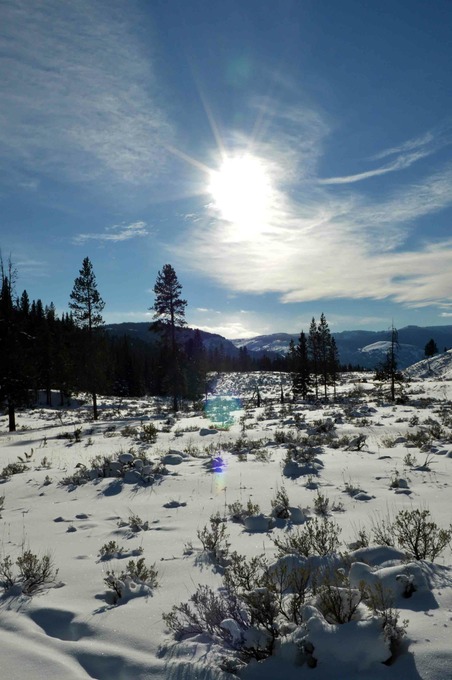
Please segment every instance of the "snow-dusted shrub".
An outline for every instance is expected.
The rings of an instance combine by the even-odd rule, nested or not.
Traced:
[[[275,517],[282,519],[287,519],[290,517],[289,500],[288,495],[284,487],[281,487],[276,493],[275,498],[271,500],[272,514]]]
[[[158,432],[156,428],[153,423],[143,423],[139,432],[139,440],[144,443],[150,444],[154,443],[157,439],[157,434]]]
[[[341,531],[339,526],[334,521],[323,518],[314,518],[308,521],[303,527],[284,534],[281,538],[275,537],[273,541],[278,550],[278,556],[290,554],[299,555],[303,557],[307,557],[311,555],[317,555],[324,556],[336,553],[340,545],[339,536]]]
[[[188,602],[173,607],[172,611],[163,617],[167,625],[175,634],[178,639],[199,634],[207,634],[227,647],[237,651],[240,658],[246,661],[253,659],[262,660],[273,653],[276,640],[283,634],[289,624],[295,626],[301,624],[301,606],[305,601],[310,574],[303,568],[292,569],[283,562],[270,566],[261,555],[248,560],[234,551],[229,558],[229,562],[223,577],[223,585],[216,594],[209,586],[199,586]]]
[[[252,516],[259,515],[260,509],[259,505],[252,502],[251,498],[249,498],[245,507],[240,501],[236,501],[233,503],[228,505],[228,509],[230,516],[231,520],[235,522],[243,522],[246,517]]]
[[[437,524],[430,520],[430,511],[426,509],[400,510],[393,521],[388,517],[375,520],[372,527],[372,531],[375,542],[381,545],[396,546],[406,551],[407,555],[419,560],[427,559],[433,562],[443,551],[452,540],[452,525],[447,529],[439,528]]]
[[[15,461],[17,462],[10,463],[4,467],[0,473],[0,479],[5,480],[16,474],[20,474],[30,469],[25,463],[20,461]]]
[[[114,592],[114,603],[117,603],[120,598],[126,600],[138,596],[151,594],[152,590],[158,586],[158,572],[155,568],[155,565],[150,566],[146,565],[144,556],[136,560],[129,560],[124,570],[117,574],[114,570],[107,571],[107,575],[104,579],[104,583]]]
[[[330,502],[328,497],[317,490],[317,494],[314,500],[314,510],[316,514],[322,517],[327,517],[329,513],[329,504]]]
[[[72,442],[79,443],[81,442],[82,438],[82,429],[83,428],[79,427],[78,428],[74,428],[74,430],[72,433],[68,431],[67,431],[57,434],[57,439],[66,439]]]
[[[385,662],[391,657],[393,645],[403,637],[405,627],[398,625],[398,613],[390,607],[383,594],[365,584],[358,586],[351,585],[344,573],[332,577],[329,569],[330,561],[323,558],[307,559],[286,555],[270,565],[262,555],[249,560],[234,552],[230,556],[223,578],[222,586],[216,591],[202,584],[187,602],[173,607],[171,612],[163,616],[168,627],[178,639],[206,634],[215,642],[236,655],[239,661],[262,660],[274,654],[291,655],[299,666],[303,663],[314,668],[319,660],[350,663],[360,669],[377,662]]]
[[[40,557],[29,550],[23,550],[14,563],[18,568],[17,574],[13,572],[13,563],[10,556],[6,556],[0,563],[0,583],[6,592],[14,585],[18,584],[24,594],[31,595],[42,587],[55,582],[58,572],[54,565],[51,555],[47,553]]]
[[[406,635],[406,630],[408,623],[405,619],[401,624],[399,611],[394,607],[394,596],[392,590],[384,587],[383,583],[377,581],[371,586],[367,585],[363,585],[364,600],[367,606],[372,610],[375,615],[380,616],[384,639],[388,643],[392,656],[396,653],[399,648],[402,641]]]
[[[452,538],[452,525],[447,529],[442,529],[438,527],[436,523],[430,520],[430,511],[426,509],[414,509],[410,510],[401,510],[397,515],[394,521],[393,528],[394,533],[398,546],[407,551],[409,555],[419,560],[427,559],[433,562],[449,544]]]
[[[138,434],[138,429],[135,427],[129,424],[128,424],[121,429],[121,435],[124,437],[136,437]]]
[[[419,429],[415,432],[406,432],[407,447],[408,446],[416,447],[424,451],[428,449],[432,444],[433,438],[431,434],[428,430]]]
[[[340,569],[333,574],[327,574],[323,576],[322,581],[317,593],[315,604],[328,623],[344,624],[352,620],[356,620],[361,618],[357,614],[364,597],[363,588],[351,587],[350,583]]]
[[[129,527],[131,532],[136,533],[149,530],[149,520],[143,521],[140,516],[136,514],[130,515],[126,521],[122,520],[118,520],[118,527],[122,528]]]
[[[101,560],[109,560],[120,557],[124,551],[124,550],[116,541],[112,540],[102,546],[99,550],[99,555]]]
[[[204,526],[203,529],[197,531],[197,535],[203,546],[203,550],[211,555],[217,563],[223,562],[228,553],[230,545],[228,541],[228,535],[224,518],[222,518],[218,512],[210,517],[209,524]]]

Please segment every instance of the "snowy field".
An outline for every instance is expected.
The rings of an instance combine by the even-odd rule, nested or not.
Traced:
[[[100,399],[100,420],[92,423],[89,404],[20,411],[17,433],[7,433],[7,417],[0,418],[1,528],[2,592],[0,604],[1,677],[5,680],[133,680],[226,680],[236,674],[247,680],[311,678],[319,680],[452,679],[452,558],[450,540],[435,559],[416,559],[405,544],[375,548],[376,540],[404,509],[411,518],[416,509],[438,527],[428,528],[427,542],[450,527],[452,468],[452,383],[438,375],[418,380],[415,370],[406,388],[408,403],[393,405],[379,393],[370,376],[354,375],[338,388],[337,400],[315,405],[291,404],[288,377],[275,374],[221,375],[217,381],[206,412],[183,411],[174,418],[157,399]],[[252,610],[268,600],[269,586],[253,581],[236,617],[223,615],[212,623],[212,636],[194,629],[175,637],[166,615],[206,585],[224,602],[224,578],[236,550],[239,564],[263,555],[267,580],[296,573],[308,574],[310,581],[292,618],[286,614],[295,596],[292,586],[285,588],[271,633],[252,616]],[[297,538],[316,525],[338,533],[333,554],[322,555],[312,538],[307,554],[291,552]],[[387,619],[363,594],[380,590],[390,603]],[[348,621],[339,624],[331,613],[336,595]],[[34,584],[29,573],[47,569],[43,583]],[[272,635],[272,656],[258,660],[248,657],[262,657]],[[258,384],[262,401],[259,409],[251,398]],[[285,385],[286,403],[280,404],[281,379]]]

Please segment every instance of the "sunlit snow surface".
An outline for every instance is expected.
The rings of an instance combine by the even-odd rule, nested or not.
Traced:
[[[370,531],[373,519],[408,507],[430,508],[434,521],[446,528],[450,521],[450,488],[452,477],[452,444],[449,425],[426,452],[410,446],[405,436],[451,409],[452,383],[437,377],[408,384],[409,403],[394,405],[375,396],[372,376],[353,375],[347,384],[338,386],[338,403],[291,404],[290,381],[287,376],[254,373],[219,376],[207,400],[206,413],[181,412],[174,420],[158,399],[100,399],[100,421],[91,422],[89,404],[60,409],[42,407],[18,413],[18,432],[7,433],[7,418],[1,417],[0,469],[22,458],[28,469],[0,484],[5,499],[2,514],[2,559],[9,554],[14,561],[24,547],[39,555],[50,552],[59,571],[54,585],[28,597],[16,589],[4,594],[0,602],[1,677],[7,680],[87,680],[225,680],[232,677],[220,670],[221,646],[204,636],[175,642],[161,618],[175,604],[187,601],[200,583],[216,588],[221,585],[221,572],[203,551],[197,534],[215,514],[229,518],[228,506],[236,502],[259,504],[261,516],[248,531],[241,522],[225,521],[231,549],[249,557],[264,553],[270,562],[276,557],[272,538],[290,530],[287,524],[268,521],[276,491],[285,488],[297,522],[312,514],[318,490],[329,498],[333,519],[340,525],[343,552],[362,527]],[[408,620],[406,649],[389,667],[381,663],[386,651],[371,622],[335,627],[312,616],[306,620],[318,655],[317,669],[298,666],[296,647],[290,638],[282,639],[271,659],[249,665],[241,674],[248,680],[316,678],[322,680],[375,680],[407,678],[442,680],[452,674],[452,554],[449,546],[433,565],[426,562],[412,568],[420,586],[409,600],[397,595],[400,618]],[[336,437],[366,435],[365,445],[359,450],[323,446],[318,455],[321,464],[316,477],[288,477],[283,474],[287,449],[277,432],[307,434],[329,417],[334,423]],[[94,479],[79,486],[61,486],[60,481],[85,466],[91,470],[94,457],[119,456],[129,451],[146,454],[155,467],[164,455],[166,470],[150,485],[108,477]],[[121,571],[132,555],[141,554],[149,565],[156,564],[159,586],[113,604],[104,581],[108,570]],[[384,550],[354,554],[352,576],[399,584],[397,554]],[[150,422],[160,431],[155,444],[141,444],[138,437],[142,423]],[[125,551],[111,560],[100,559],[100,547],[115,540]],[[132,515],[140,517],[147,530],[132,531],[128,522]],[[255,408],[257,386],[262,400],[261,408]],[[80,427],[82,440],[68,439]],[[394,487],[395,478],[406,480],[406,486]],[[355,497],[345,491],[346,486],[357,489]]]

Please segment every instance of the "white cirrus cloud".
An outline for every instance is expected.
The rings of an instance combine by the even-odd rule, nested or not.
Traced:
[[[171,127],[162,109],[162,94],[157,84],[149,53],[148,36],[137,37],[139,5],[132,0],[126,5],[116,0],[64,2],[60,0],[6,0],[1,3],[0,64],[2,75],[0,82],[0,164],[18,170],[30,181],[34,174],[80,182],[102,181],[142,183],[152,178],[165,165],[166,153],[163,147],[172,137]],[[135,26],[131,26],[130,16],[135,17]],[[128,11],[133,3],[134,12]]]
[[[406,141],[397,147],[393,147],[382,151],[373,156],[373,160],[381,160],[388,157],[395,156],[394,160],[383,166],[358,173],[350,175],[326,178],[319,179],[319,183],[328,185],[339,184],[348,184],[358,182],[378,176],[408,168],[418,161],[433,154],[443,145],[450,143],[449,139],[440,134],[436,136],[430,131],[415,139]]]
[[[127,225],[115,225],[106,228],[104,232],[85,233],[79,234],[73,238],[72,242],[76,245],[82,245],[88,241],[113,242],[120,242],[127,241],[133,238],[148,236],[149,232],[146,223],[142,221],[138,221]]]

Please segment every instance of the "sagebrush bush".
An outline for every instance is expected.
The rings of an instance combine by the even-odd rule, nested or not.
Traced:
[[[419,560],[429,560],[433,562],[445,549],[452,539],[452,525],[447,529],[443,529],[430,519],[430,511],[426,509],[407,509],[399,511],[394,520],[388,517],[375,520],[372,527],[373,538],[377,544],[397,547],[406,551],[409,556]]]
[[[284,487],[282,487],[276,491],[275,498],[271,500],[272,514],[275,517],[282,519],[288,519],[290,516],[289,502],[289,498],[287,493]]]
[[[252,502],[251,498],[249,498],[245,507],[240,501],[236,501],[233,503],[228,505],[228,509],[230,516],[231,520],[235,522],[243,522],[246,517],[258,515],[260,512],[260,506]]]
[[[125,551],[115,540],[112,540],[106,543],[99,549],[99,553],[100,559],[105,560],[109,560],[119,556]]]
[[[0,582],[5,591],[16,584],[20,585],[21,589],[24,594],[31,595],[41,588],[55,582],[58,572],[54,565],[51,555],[47,553],[40,557],[29,550],[24,550],[16,559],[15,564],[18,568],[17,574],[13,572],[14,564],[10,556],[6,556],[0,563]]]
[[[307,614],[310,618],[315,609],[331,624],[344,624],[350,621],[368,619],[372,614],[378,617],[384,637],[390,643],[392,654],[405,633],[404,627],[398,624],[398,612],[392,608],[392,602],[381,586],[371,587],[363,583],[357,588],[352,588],[346,575],[340,570],[334,575],[327,569],[313,569],[307,562],[302,566],[285,559],[269,565],[263,555],[248,560],[242,555],[232,552],[224,573],[222,586],[216,591],[201,584],[187,602],[174,606],[170,613],[162,615],[165,622],[177,639],[206,634],[223,647],[236,654],[237,659],[245,663],[253,659],[259,661],[273,655],[278,639],[297,630],[297,648],[309,667],[316,667],[315,649],[304,626],[304,605],[309,605]]]
[[[451,541],[452,535],[452,525],[447,529],[442,529],[438,527],[436,523],[430,520],[430,511],[426,509],[423,510],[417,509],[411,510],[401,510],[396,517],[394,521],[393,528],[394,534],[398,545],[416,559],[421,560],[427,559],[433,562],[443,551]]]
[[[7,479],[12,476],[16,474],[20,474],[30,469],[24,462],[18,461],[16,462],[10,463],[4,467],[0,473],[0,478]]]
[[[222,641],[224,645],[237,651],[240,657],[247,662],[251,659],[262,660],[272,654],[276,640],[281,634],[281,620],[298,625],[302,621],[301,608],[306,599],[310,573],[305,569],[289,570],[284,564],[270,569],[264,557],[260,555],[249,560],[235,552],[230,555],[229,562],[223,577],[223,585],[217,593],[207,586],[200,585],[188,602],[173,607],[171,612],[163,616],[165,622],[178,638],[195,635],[203,633]]]
[[[317,490],[317,494],[314,500],[314,509],[316,514],[323,517],[327,517],[329,513],[329,508],[330,502],[328,497],[324,494]]]
[[[140,586],[145,586],[150,589],[155,589],[158,585],[158,572],[154,565],[146,565],[145,558],[142,557],[137,560],[129,560],[125,568],[119,574],[113,570],[108,570],[103,582],[114,592],[115,596],[114,603],[123,597],[128,589],[131,590],[131,585]]]
[[[139,440],[144,443],[151,444],[156,442],[157,438],[158,431],[153,423],[146,423],[141,425],[141,429],[139,433]]]
[[[208,552],[217,562],[221,563],[225,558],[227,556],[230,545],[228,538],[228,534],[225,522],[218,512],[210,517],[209,524],[204,526],[203,529],[197,531],[198,538],[201,542],[204,551]]]
[[[343,624],[355,619],[360,605],[364,598],[363,590],[359,588],[352,588],[348,580],[340,570],[333,574],[329,574],[323,581],[317,592],[316,601],[316,605],[328,622],[334,624]]]
[[[400,615],[399,611],[394,608],[394,596],[392,592],[384,587],[381,582],[377,581],[372,587],[364,583],[362,587],[363,593],[363,599],[366,605],[371,609],[374,614],[381,617],[383,634],[384,639],[388,642],[392,657],[397,652],[406,634],[408,623],[407,619],[399,624]]]
[[[275,537],[273,541],[278,550],[278,556],[293,554],[305,557],[312,555],[324,556],[337,552],[340,544],[339,537],[341,529],[335,522],[324,517],[320,518],[316,518],[310,520],[302,527],[285,534],[281,538]]]

